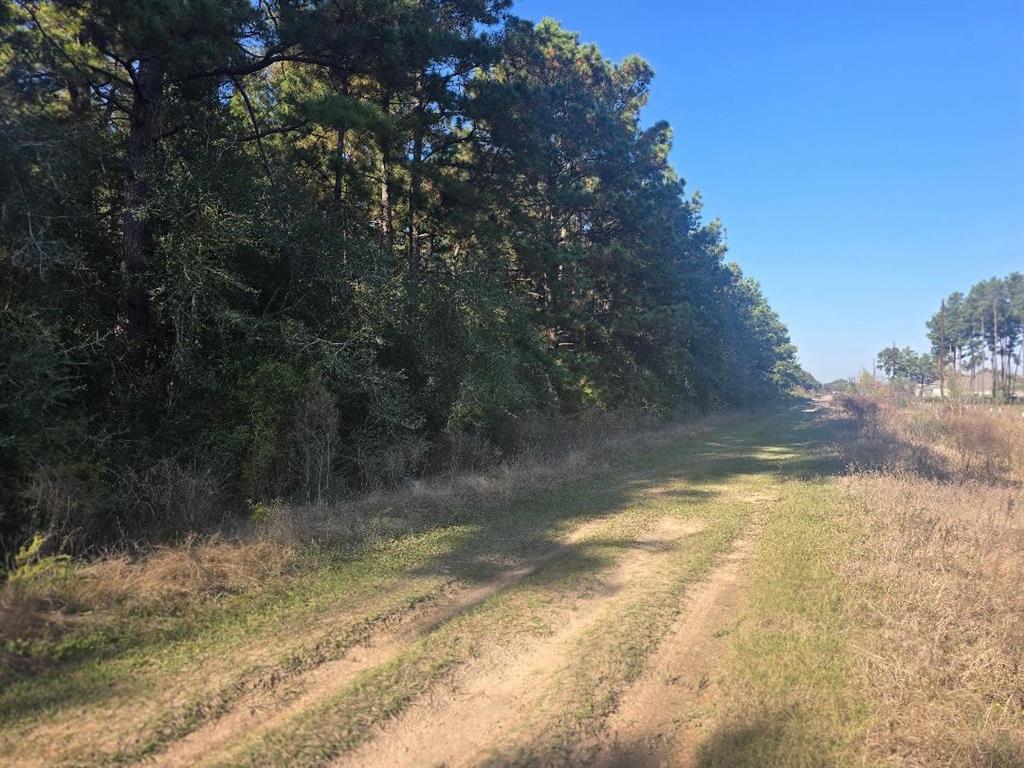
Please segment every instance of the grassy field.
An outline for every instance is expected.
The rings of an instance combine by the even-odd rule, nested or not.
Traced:
[[[4,589],[6,664],[0,692],[0,754],[5,765],[663,765],[1019,765],[1024,757],[1020,647],[1022,524],[1013,458],[994,460],[985,477],[963,469],[954,439],[944,455],[945,476],[924,474],[912,443],[920,425],[900,431],[867,406],[801,403],[775,412],[722,417],[516,476],[477,479],[471,496],[436,494],[417,524],[384,523],[360,544],[267,544],[274,539],[198,543],[166,553],[162,569],[119,561],[82,568],[59,563]],[[957,492],[986,510],[949,520]],[[889,457],[884,468],[864,466],[863,453]]]

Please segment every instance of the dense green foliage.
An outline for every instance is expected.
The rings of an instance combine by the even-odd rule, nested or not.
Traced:
[[[721,227],[700,221],[700,204],[667,163],[671,130],[639,123],[653,72],[637,57],[614,64],[551,21],[534,26],[511,17],[503,0],[132,0],[1,0],[0,15],[0,541],[7,550],[33,530],[49,529],[87,542],[207,523],[220,511],[278,497],[317,501],[343,491],[449,465],[466,445],[489,457],[509,448],[515,419],[624,407],[671,411],[759,401],[789,388],[801,375],[785,328],[753,282],[725,260]]]

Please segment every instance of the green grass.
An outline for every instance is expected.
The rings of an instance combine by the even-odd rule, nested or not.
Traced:
[[[532,574],[437,627],[382,665],[369,669],[322,702],[236,745],[225,764],[320,765],[360,744],[376,725],[396,716],[491,646],[513,647],[553,633],[582,599],[598,589],[616,564],[636,554],[629,545],[667,515],[701,520],[704,527],[661,556],[657,578],[641,579],[603,606],[600,628],[584,635],[577,660],[557,676],[565,711],[546,725],[539,748],[553,750],[599,727],[677,615],[686,586],[704,574],[750,521],[758,506],[741,498],[767,487],[785,486],[787,502],[765,525],[764,563],[778,559],[784,578],[777,591],[756,597],[765,617],[773,612],[825,623],[832,614],[814,614],[820,596],[833,597],[819,541],[836,533],[830,518],[797,511],[826,492],[810,478],[833,470],[820,451],[825,433],[796,408],[784,412],[723,420],[709,431],[621,459],[613,470],[566,480],[565,484],[488,504],[415,533],[353,551],[310,553],[295,572],[255,592],[212,602],[179,615],[126,617],[120,624],[71,637],[55,662],[38,674],[6,681],[0,696],[0,754],[13,755],[18,748],[44,755],[51,764],[103,764],[131,762],[153,754],[226,710],[250,689],[267,687],[339,656],[383,624],[418,604],[440,600],[454,583],[471,584],[491,578],[498,564],[524,563],[556,548],[563,533],[589,520],[601,521],[588,535]],[[839,686],[841,645],[799,638],[794,625],[742,636],[752,652],[771,660],[748,671],[764,682],[765,697],[795,681],[799,665],[813,663],[824,670],[814,684]],[[847,704],[832,706],[829,722],[842,723]],[[774,661],[794,654],[789,674]],[[808,577],[800,568],[811,561],[822,565]],[[55,743],[52,733],[76,734]]]
[[[644,662],[679,612],[684,588],[708,570],[747,524],[756,505],[737,498],[778,483],[779,474],[801,474],[813,469],[821,434],[805,434],[806,425],[789,413],[768,418],[762,417],[715,431],[712,439],[693,440],[643,456],[609,479],[614,483],[638,489],[636,503],[613,515],[601,532],[575,547],[572,553],[461,616],[381,668],[371,670],[320,707],[305,711],[270,733],[255,736],[222,764],[256,764],[321,765],[362,743],[372,732],[371,726],[395,716],[447,677],[454,667],[471,662],[482,639],[510,647],[551,631],[578,595],[594,587],[601,574],[621,558],[634,556],[632,550],[617,543],[635,540],[666,514],[699,519],[707,526],[669,551],[655,577],[643,580],[603,608],[605,615],[577,646],[576,661],[552,685],[562,699],[566,711],[527,752],[497,756],[495,763],[551,763],[566,755],[565,745],[597,728],[614,707],[618,696],[643,669]],[[554,495],[560,508],[571,509],[592,494],[606,493],[605,478],[596,486],[573,485]],[[785,439],[783,445],[763,444],[768,435]],[[665,493],[650,494],[651,489],[663,487]]]
[[[587,750],[599,748],[604,721],[614,712],[622,695],[644,670],[646,662],[682,611],[686,589],[710,570],[739,534],[756,520],[759,528],[776,510],[776,501],[767,506],[763,502],[769,491],[802,487],[808,480],[786,483],[782,478],[814,476],[835,466],[822,451],[827,433],[790,414],[719,435],[721,441],[708,452],[714,458],[686,489],[686,496],[701,500],[690,506],[690,513],[709,523],[707,528],[692,536],[665,561],[657,578],[649,580],[581,642],[576,662],[563,671],[555,684],[564,702],[562,715],[549,724],[536,723],[529,744],[509,754],[494,754],[490,765],[571,765],[589,761],[594,755]],[[781,444],[772,444],[764,439],[770,436]]]
[[[273,584],[263,591],[207,606],[187,615],[168,617],[161,627],[146,626],[146,615],[100,631],[67,639],[77,647],[63,662],[41,673],[5,685],[0,693],[0,754],[38,722],[87,717],[94,708],[127,705],[136,700],[146,719],[136,725],[138,737],[130,747],[97,752],[85,744],[69,744],[68,758],[97,764],[129,761],[145,755],[219,713],[250,688],[277,678],[284,670],[299,671],[338,656],[365,636],[374,624],[406,610],[412,604],[439,594],[449,580],[437,576],[408,579],[408,566],[453,547],[459,533],[446,529],[400,542],[382,552],[369,552],[346,563],[310,562],[300,576]],[[310,617],[336,614],[339,600],[351,611],[332,633],[318,633],[304,646],[285,641],[290,637],[309,637]],[[156,709],[151,704],[176,686],[180,677],[193,684],[182,700]],[[251,651],[262,643],[279,651],[276,658],[244,661]],[[130,635],[139,626],[138,638]]]
[[[863,622],[848,581],[840,571],[862,543],[859,529],[847,513],[849,503],[839,488],[824,480],[785,483],[783,501],[765,521],[752,574],[748,608],[736,631],[727,669],[719,724],[710,738],[702,744],[697,763],[704,768],[777,765],[799,767],[847,765],[857,763],[857,738],[862,735],[870,709],[860,694],[850,643]]]

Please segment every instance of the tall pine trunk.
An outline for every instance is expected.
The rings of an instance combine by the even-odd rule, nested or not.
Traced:
[[[344,171],[346,144],[346,133],[345,129],[340,128],[336,130],[335,169],[333,184],[333,198],[336,203],[342,202],[344,191]]]
[[[419,221],[418,217],[422,183],[423,125],[422,126],[423,112],[422,100],[417,103],[417,118],[414,130],[412,154],[410,172],[410,188],[408,205],[409,215],[409,238],[408,249],[409,271],[411,275],[417,275],[421,263]]]
[[[345,195],[346,145],[346,139],[347,129],[341,125],[336,128],[335,164],[333,184],[333,198],[336,203],[341,203]],[[339,76],[331,79],[338,94],[344,97],[348,95],[348,86],[345,78]]]
[[[1011,346],[1010,361],[1009,362],[1011,371],[1009,385],[1009,392],[1011,400],[1016,397],[1016,387],[1020,374],[1020,370],[1021,364],[1024,359],[1024,337],[1022,337],[1021,346],[1021,354],[1014,360]]]
[[[394,236],[393,231],[393,210],[391,198],[391,168],[390,145],[389,137],[385,129],[380,135],[379,141],[380,157],[380,186],[379,190],[380,200],[380,243],[382,250],[388,253],[392,253]],[[390,115],[390,95],[386,95],[383,104],[383,110],[386,115]]]
[[[391,172],[390,160],[387,154],[387,150],[382,148],[380,163],[380,197],[381,217],[380,240],[381,248],[389,254],[393,248],[393,213],[390,195],[390,178]]]
[[[130,132],[127,151],[125,193],[120,257],[121,287],[119,306],[118,328],[129,341],[139,342],[150,331],[150,313],[149,290],[146,280],[147,260],[152,247],[152,234],[148,219],[152,191],[148,176],[151,172],[160,133],[161,104],[164,90],[164,63],[157,58],[142,58],[139,63],[135,84],[134,103],[130,119]]]
[[[998,341],[999,340],[998,329],[998,323],[996,297],[993,297],[993,304],[992,315],[993,319],[992,350],[992,396],[994,400],[997,395],[997,366],[999,366]]]

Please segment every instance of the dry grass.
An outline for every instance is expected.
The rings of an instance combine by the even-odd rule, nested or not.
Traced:
[[[898,472],[857,477],[851,482],[868,512],[870,550],[850,565],[849,577],[864,590],[866,607],[875,617],[871,648],[864,649],[863,678],[871,700],[879,705],[868,737],[868,750],[874,759],[891,759],[901,765],[1010,765],[1024,757],[1024,604],[1021,591],[1024,568],[1024,492],[975,482],[945,483]]]
[[[110,625],[124,615],[142,611],[167,614],[219,595],[255,591],[266,581],[300,565],[302,554],[323,544],[352,548],[383,539],[392,539],[433,525],[454,522],[478,506],[536,493],[597,472],[628,455],[670,444],[704,426],[701,421],[655,428],[626,415],[611,414],[576,424],[563,423],[561,433],[520,425],[525,448],[509,460],[479,472],[454,471],[423,480],[411,480],[341,502],[315,505],[264,504],[257,508],[253,523],[231,537],[191,535],[178,544],[157,547],[142,557],[112,554],[89,561],[64,561],[51,555],[32,558],[34,576],[0,583],[0,667],[15,665],[24,651],[42,639],[52,644],[69,631]]]
[[[190,537],[180,545],[159,548],[152,554],[140,561],[133,561],[124,556],[104,559],[84,566],[79,570],[79,582],[94,582],[89,591],[106,590],[105,596],[108,602],[149,605],[179,600],[192,596],[205,598],[224,593],[233,593],[255,588],[264,580],[282,573],[291,559],[291,551],[272,542],[256,538],[229,540],[215,536],[204,539]]]
[[[950,404],[920,401],[900,406],[888,399],[865,395],[835,395],[831,403],[833,414],[846,423],[850,431],[848,440],[843,441],[842,452],[856,468],[872,470],[897,468],[922,475],[951,480],[977,480],[991,482],[1024,482],[1024,406]]]
[[[17,571],[0,588],[0,665],[14,665],[19,648],[42,639],[52,641],[72,628],[101,625],[117,615],[142,610],[181,609],[190,603],[258,588],[263,581],[283,573],[295,557],[292,550],[270,540],[251,538],[231,540],[216,536],[201,538],[193,536],[178,545],[158,547],[147,557],[132,559],[124,555],[115,555],[88,562],[76,562],[48,557],[39,558],[33,564],[39,570],[29,578],[19,578]]]
[[[1007,766],[1024,764],[1024,456],[1024,409],[978,407],[959,411],[928,403],[901,408],[851,398],[838,403],[838,411],[849,420],[855,434],[841,446],[858,470],[845,481],[863,508],[868,545],[845,569],[871,620],[872,632],[864,640],[860,669],[868,698],[875,706],[866,744],[868,760],[908,766]]]
[[[577,424],[566,423],[561,434],[538,433],[525,440],[527,448],[501,463],[480,471],[459,470],[423,479],[410,479],[396,485],[332,504],[306,505],[280,505],[268,510],[260,524],[261,535],[291,546],[316,541],[349,546],[380,538],[390,539],[431,525],[458,520],[482,504],[504,502],[550,489],[580,477],[597,474],[630,455],[675,443],[681,438],[707,428],[705,420],[637,429],[641,422],[610,417]]]

